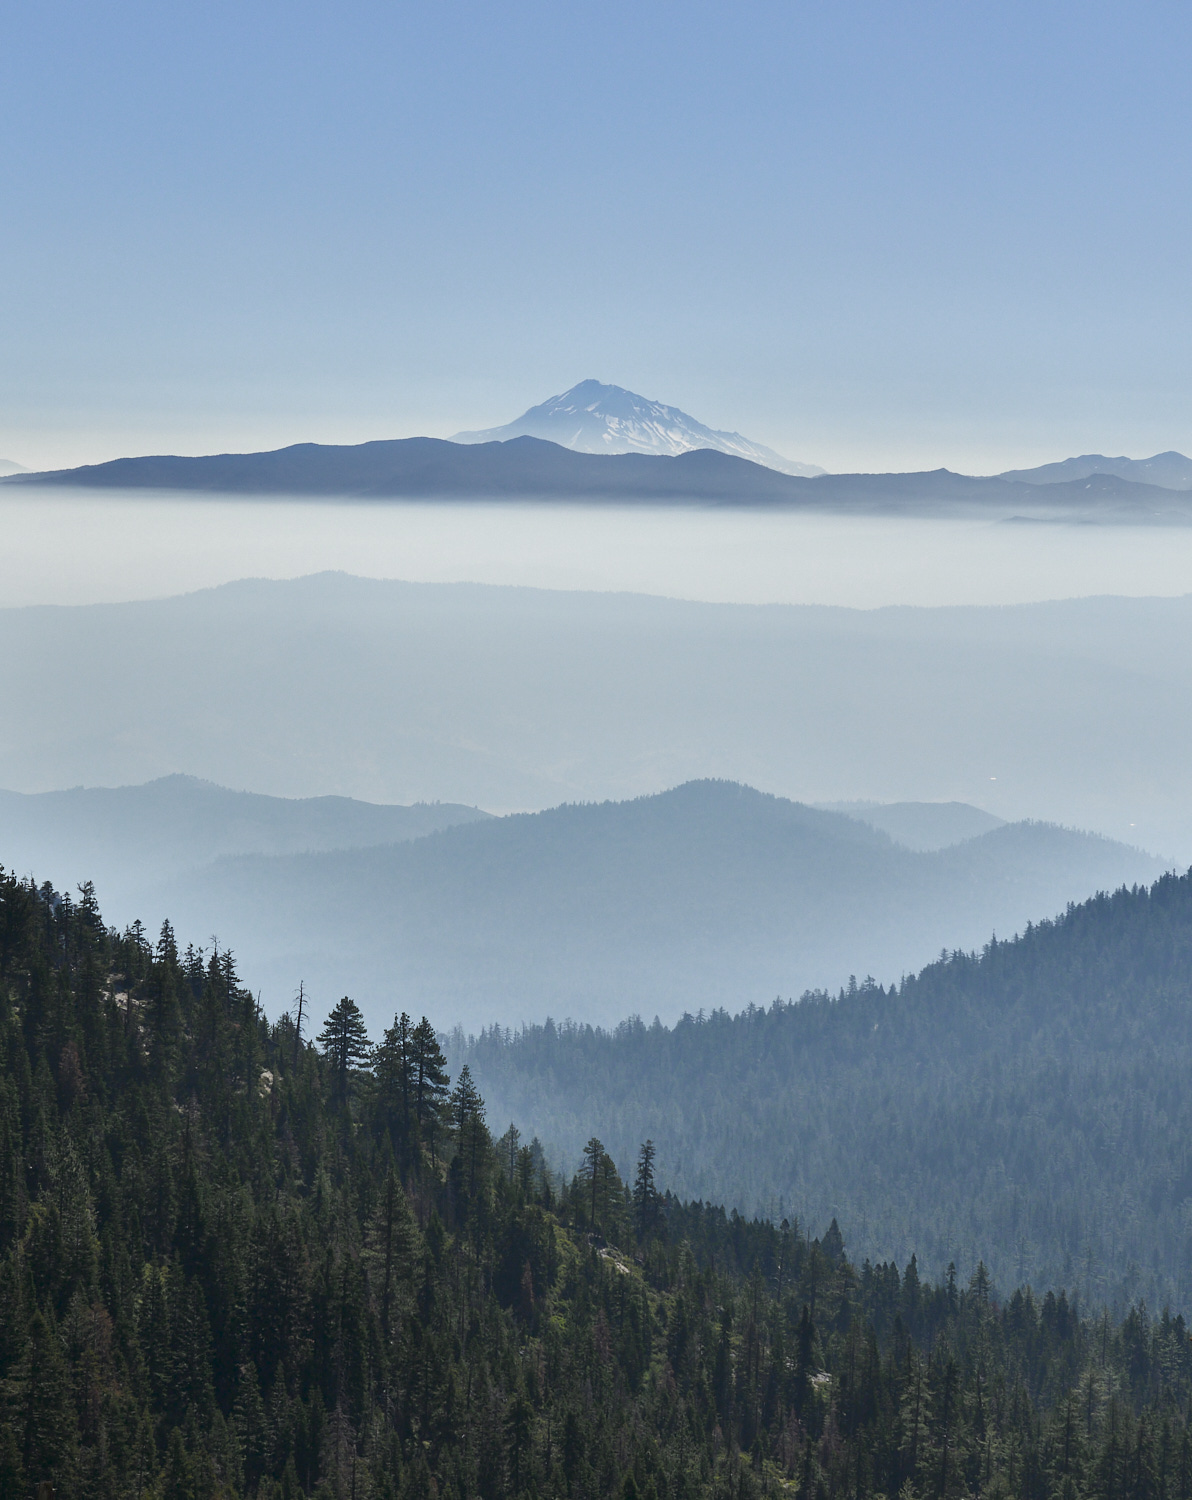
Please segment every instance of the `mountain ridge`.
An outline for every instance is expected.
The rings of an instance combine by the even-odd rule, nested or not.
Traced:
[[[634,1010],[673,1016],[686,1008],[758,1001],[840,981],[851,971],[893,977],[928,962],[941,946],[971,946],[1045,916],[1108,885],[1158,876],[1164,862],[1110,840],[1040,823],[1011,823],[937,853],[914,852],[868,824],[727,781],[703,780],[622,802],[578,803],[444,829],[407,843],[304,855],[228,856],[141,894],[134,911],[152,924],[167,909],[188,928],[215,931],[257,972],[269,993],[289,993],[303,977],[316,992],[333,983],[347,987],[373,1022],[392,1003],[431,1005],[450,1023],[570,1014],[606,1023]]]
[[[150,455],[61,470],[0,477],[0,485],[132,489],[236,495],[316,496],[362,500],[522,500],[546,502],[701,504],[883,514],[982,513],[1009,519],[1020,513],[1114,521],[1189,520],[1189,503],[1179,492],[1102,473],[1042,486],[999,477],[967,476],[948,470],[883,474],[823,474],[809,478],[780,473],[748,459],[710,449],[695,449],[675,455],[578,453],[550,442],[524,435],[505,442],[464,444],[423,437],[374,441],[355,445],[298,444],[268,452],[198,456]]]
[[[1003,471],[998,478],[1038,485],[1047,485],[1087,479],[1097,473],[1177,491],[1192,490],[1192,459],[1172,450],[1145,459],[1135,460],[1123,456],[1081,455],[1031,468]]]
[[[0,864],[19,870],[54,868],[58,882],[69,886],[90,878],[119,902],[132,886],[151,884],[222,857],[244,854],[282,855],[396,843],[461,823],[489,817],[478,809],[454,803],[379,804],[341,796],[286,798],[232,789],[203,778],[176,773],[136,785],[71,788],[32,794],[0,789]]]

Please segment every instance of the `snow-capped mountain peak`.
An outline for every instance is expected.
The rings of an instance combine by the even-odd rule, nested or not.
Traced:
[[[678,409],[637,395],[623,388],[589,379],[529,410],[514,422],[493,429],[457,433],[453,441],[464,443],[502,441],[521,436],[534,436],[583,453],[640,453],[671,456],[697,449],[715,449],[791,475],[812,476],[825,472],[815,465],[794,462],[738,433],[711,429]]]

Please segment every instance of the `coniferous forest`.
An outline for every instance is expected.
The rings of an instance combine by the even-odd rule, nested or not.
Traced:
[[[653,1137],[668,1184],[682,1194],[777,1218],[799,1216],[820,1232],[836,1216],[859,1256],[905,1263],[912,1253],[937,1280],[953,1261],[968,1274],[982,1258],[999,1285],[1067,1286],[1086,1305],[1192,1307],[1192,873],[1094,897],[1009,939],[992,939],[980,953],[954,952],[888,988],[870,978],[830,994],[687,1017],[671,1028],[630,1019],[612,1031],[555,1022],[448,1039],[452,1064],[468,1066],[498,1113],[539,1134],[550,1153],[572,1158],[594,1130],[621,1160]]]
[[[350,998],[312,1019],[303,995],[291,1014],[269,1021],[228,953],[181,950],[172,931],[107,930],[89,886],[75,899],[4,876],[0,892],[0,1500],[30,1496],[47,1481],[59,1496],[159,1500],[445,1497],[667,1500],[701,1496],[1058,1496],[1192,1498],[1192,1342],[1182,1319],[1136,1306],[1117,1319],[1059,1291],[998,1293],[983,1267],[930,1284],[909,1264],[851,1264],[840,1226],[810,1240],[798,1223],[752,1220],[658,1192],[653,1142],[619,1165],[593,1136],[574,1179],[560,1182],[512,1126],[497,1138],[468,1070],[449,1078],[433,1025],[400,1015],[373,1048]]]

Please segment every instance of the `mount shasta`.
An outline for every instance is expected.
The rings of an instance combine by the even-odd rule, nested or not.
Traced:
[[[816,465],[791,461],[766,446],[751,441],[738,433],[713,430],[676,408],[643,397],[621,387],[588,379],[530,409],[514,421],[493,429],[457,433],[452,440],[458,443],[483,443],[527,436],[553,442],[572,451],[594,454],[638,453],[672,457],[699,449],[710,449],[745,459],[782,473],[809,478],[826,472]]]

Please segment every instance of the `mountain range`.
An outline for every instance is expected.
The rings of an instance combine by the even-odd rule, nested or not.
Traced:
[[[1028,469],[1007,471],[998,476],[1005,480],[1041,485],[1063,484],[1088,479],[1094,475],[1111,475],[1131,482],[1176,490],[1192,490],[1192,460],[1177,452],[1169,451],[1146,459],[1136,460],[1124,457],[1107,457],[1103,455],[1084,455]]]
[[[17,872],[52,871],[59,885],[69,890],[85,879],[93,879],[116,909],[125,910],[134,894],[224,856],[247,854],[282,855],[398,843],[489,815],[477,809],[455,804],[426,803],[410,806],[375,804],[345,797],[285,798],[232,790],[192,776],[174,774],[137,786],[75,788],[31,794],[0,790],[0,863]]]
[[[457,433],[452,440],[458,443],[484,443],[526,436],[547,440],[574,451],[595,454],[637,453],[670,456],[701,449],[713,450],[743,458],[787,474],[812,477],[825,471],[816,465],[794,462],[738,433],[713,430],[678,409],[637,395],[623,388],[589,379],[529,410],[512,422],[489,430]]]
[[[704,448],[672,456],[580,453],[534,437],[522,436],[503,442],[464,444],[429,438],[386,440],[346,446],[300,444],[272,452],[186,457],[168,455],[120,459],[69,470],[11,475],[0,480],[0,486],[62,486],[251,495],[321,496],[353,499],[522,500],[788,507],[842,513],[983,515],[990,519],[1026,516],[1137,522],[1187,520],[1191,513],[1186,493],[1099,472],[1077,480],[1044,483],[957,474],[944,469],[924,473],[787,475],[743,458]]]
[[[319,496],[365,499],[493,499],[789,507],[820,511],[904,514],[979,512],[993,519],[1019,516],[1108,521],[1186,521],[1191,518],[1192,462],[1173,451],[1140,461],[1091,455],[995,476],[968,476],[941,469],[922,473],[826,474],[814,465],[796,463],[734,432],[711,429],[675,408],[589,379],[500,428],[457,434],[453,441],[420,437],[348,445],[300,444],[269,452],[196,456],[144,456],[40,473],[9,473],[0,484],[76,486],[229,494]]]
[[[379,804],[441,800],[500,812],[551,807],[565,801],[626,799],[708,775],[752,784],[797,800],[965,801],[1011,821],[1040,816],[1192,861],[1192,764],[1183,750],[1192,735],[1192,599],[1095,598],[1016,606],[864,609],[703,603],[638,595],[372,580],[325,573],[289,581],[250,580],[170,598],[121,604],[0,609],[0,785],[25,791],[144,782],[180,770],[223,785],[300,798],[330,792]]]
[[[397,995],[408,1008],[432,1006],[447,1024],[540,1018],[551,1012],[610,1022],[634,1010],[672,1017],[685,1008],[737,1005],[839,981],[854,969],[892,978],[930,959],[940,946],[972,946],[1102,888],[1155,877],[1163,863],[1113,841],[1037,823],[1007,824],[965,804],[906,803],[843,813],[816,809],[727,782],[695,782],[656,796],[495,818],[461,805],[382,806],[339,797],[288,799],[239,792],[178,774],[138,786],[0,795],[0,864],[68,890],[91,878],[107,911],[123,925],[142,918],[153,931],[167,915],[179,929],[232,947],[280,1007],[301,979],[317,993],[351,990],[376,1027]]]
[[[934,852],[915,852],[865,823],[724,782],[698,782],[629,802],[567,805],[541,813],[471,820],[405,841],[312,853],[223,857],[172,873],[158,855],[144,856],[145,841],[113,839],[104,855],[107,869],[124,860],[118,888],[99,887],[100,898],[120,923],[142,918],[151,931],[168,915],[180,931],[211,937],[233,950],[276,1011],[303,980],[319,1002],[352,993],[374,1032],[398,1009],[429,1010],[445,1025],[532,1020],[551,1014],[610,1024],[633,1012],[673,1019],[683,1010],[760,1003],[869,972],[888,981],[930,960],[941,948],[980,946],[994,930],[1006,935],[1100,889],[1155,878],[1163,863],[1110,840],[1038,823],[1010,824]],[[38,861],[37,876],[64,883],[87,866],[78,855],[69,864]],[[124,803],[162,797],[159,786],[123,792]]]

